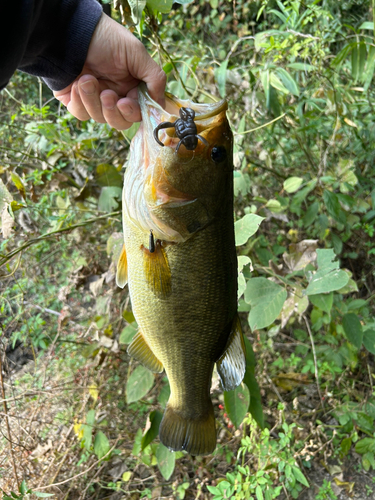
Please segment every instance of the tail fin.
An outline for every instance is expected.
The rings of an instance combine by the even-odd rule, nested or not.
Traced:
[[[160,425],[159,436],[162,443],[172,451],[177,451],[184,450],[193,455],[206,455],[211,453],[215,450],[216,444],[216,435],[215,420],[212,403],[209,399],[209,406],[206,414],[195,419],[189,418],[184,418],[182,414],[174,409],[170,406],[167,407]]]

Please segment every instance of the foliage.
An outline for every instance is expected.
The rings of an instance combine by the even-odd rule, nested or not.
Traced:
[[[141,489],[134,479],[138,467],[145,467],[169,484],[168,494],[183,499],[194,486],[196,493],[222,498],[277,498],[283,492],[304,499],[310,468],[319,449],[341,463],[359,453],[364,471],[375,470],[373,377],[375,347],[374,268],[375,202],[374,41],[374,24],[366,2],[306,2],[270,0],[225,2],[221,0],[168,2],[122,0],[113,15],[129,24],[155,54],[168,76],[168,90],[180,97],[204,101],[225,97],[229,103],[228,115],[234,132],[235,231],[238,254],[239,310],[246,335],[247,367],[243,385],[223,396],[214,383],[213,398],[218,420],[218,447],[212,458],[214,465],[202,458],[195,464],[182,452],[173,454],[157,441],[158,429],[169,392],[167,379],[129,361],[124,352],[138,329],[125,292],[119,293],[114,284],[115,267],[122,244],[120,215],[121,205],[122,166],[137,125],[123,134],[91,121],[80,123],[50,99],[50,92],[25,74],[17,74],[2,95],[0,134],[1,289],[0,300],[0,342],[11,350],[23,345],[36,362],[44,356],[51,360],[51,370],[68,366],[71,373],[80,373],[82,363],[94,366],[97,374],[85,385],[91,407],[66,417],[74,426],[76,463],[105,463],[118,458],[112,428],[101,415],[103,400],[116,408],[113,423],[126,419],[133,447],[126,459],[127,469],[116,479],[89,486],[151,497],[155,484],[146,481]],[[335,498],[332,483],[324,480],[316,498]],[[122,383],[123,391],[114,398],[102,388]],[[225,463],[221,482],[210,467]],[[24,498],[27,487],[9,497]],[[186,468],[198,479],[193,486]],[[284,402],[278,410],[275,398]],[[321,443],[312,447],[308,440]]]

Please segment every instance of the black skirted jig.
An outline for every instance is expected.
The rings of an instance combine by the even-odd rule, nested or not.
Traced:
[[[198,139],[207,146],[209,145],[207,141],[204,138],[197,134],[197,128],[194,121],[195,115],[194,109],[181,107],[179,110],[180,118],[173,122],[161,122],[154,130],[154,137],[160,146],[165,146],[159,139],[158,134],[159,130],[167,128],[174,128],[177,136],[180,140],[176,148],[176,153],[177,153],[181,144],[183,144],[187,150],[192,151],[196,149],[198,143]]]

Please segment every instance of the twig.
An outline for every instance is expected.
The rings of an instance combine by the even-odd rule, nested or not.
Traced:
[[[340,123],[339,115],[337,115],[336,120],[335,128],[322,157],[318,170],[318,177],[319,177],[324,174],[326,170],[327,164],[328,153],[331,147],[334,145],[337,132],[339,129],[341,124]]]
[[[325,414],[324,402],[321,394],[320,387],[318,370],[317,363],[317,359],[316,355],[315,346],[311,330],[309,324],[305,315],[302,315],[306,325],[310,338],[313,353],[314,363],[315,375],[317,387],[318,392],[323,411]]]
[[[114,450],[119,440],[119,438],[118,438],[115,443],[109,451],[100,459],[95,462],[87,469],[63,481],[38,488],[38,490],[41,490],[46,489],[52,487],[59,486],[63,484],[65,484],[81,476],[86,474],[103,460]]]
[[[315,37],[312,35],[308,34],[304,34],[291,29],[289,29],[285,30],[289,33],[293,34],[300,37],[305,38],[316,40],[320,40],[320,38],[319,37]]]
[[[266,372],[266,377],[273,390],[279,399],[282,404],[286,405],[286,404],[280,394],[278,390],[273,382],[267,373]]]
[[[83,227],[87,225],[102,219],[107,219],[107,218],[116,216],[121,214],[120,210],[109,214],[104,214],[104,215],[89,219],[73,225],[59,229],[54,230],[39,236],[35,238],[32,238],[22,245],[13,250],[7,254],[1,256],[0,261],[0,267],[13,258],[13,257],[27,248],[44,240],[64,232],[70,231],[78,227]]]
[[[252,132],[256,131],[265,127],[277,121],[282,118],[287,114],[285,113],[283,113],[283,114],[279,116],[271,121],[264,124],[255,128],[247,130],[248,131],[240,132],[239,132],[234,135],[243,135]]]
[[[373,392],[373,387],[372,376],[369,364],[368,363],[367,361],[367,366],[369,378],[371,388],[371,392]]]
[[[43,312],[45,312],[53,315],[60,316],[61,313],[58,312],[47,308],[44,308],[38,305],[29,303],[30,302],[24,301],[23,304],[28,306],[33,307]]]
[[[3,404],[4,410],[7,429],[9,443],[11,459],[12,461],[13,469],[18,490],[20,489],[20,485],[18,477],[17,472],[16,464],[13,450],[11,436],[11,432],[9,422],[7,405],[5,397],[5,390],[4,386],[3,375],[2,376],[3,370],[2,357],[0,352],[0,378],[1,392],[3,400]]]
[[[101,472],[105,466],[105,464],[103,464],[96,472],[94,476],[86,483],[88,483],[86,487],[80,495],[79,500],[84,499],[86,498],[85,494],[90,487],[94,481],[95,479]]]

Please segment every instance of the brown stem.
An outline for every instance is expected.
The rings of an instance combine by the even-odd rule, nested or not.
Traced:
[[[27,248],[44,240],[64,232],[70,231],[78,227],[82,227],[97,221],[103,219],[116,216],[121,214],[120,210],[109,214],[107,214],[97,217],[63,228],[51,231],[35,238],[32,238],[22,245],[4,255],[0,255],[0,267],[13,258],[13,257]]]
[[[10,426],[9,421],[7,405],[5,397],[5,391],[3,377],[3,372],[2,357],[0,354],[0,380],[1,392],[3,400],[3,404],[4,410],[7,429],[8,438],[10,451],[14,474],[17,486],[19,492],[20,486],[17,471],[15,459],[13,451]]]

